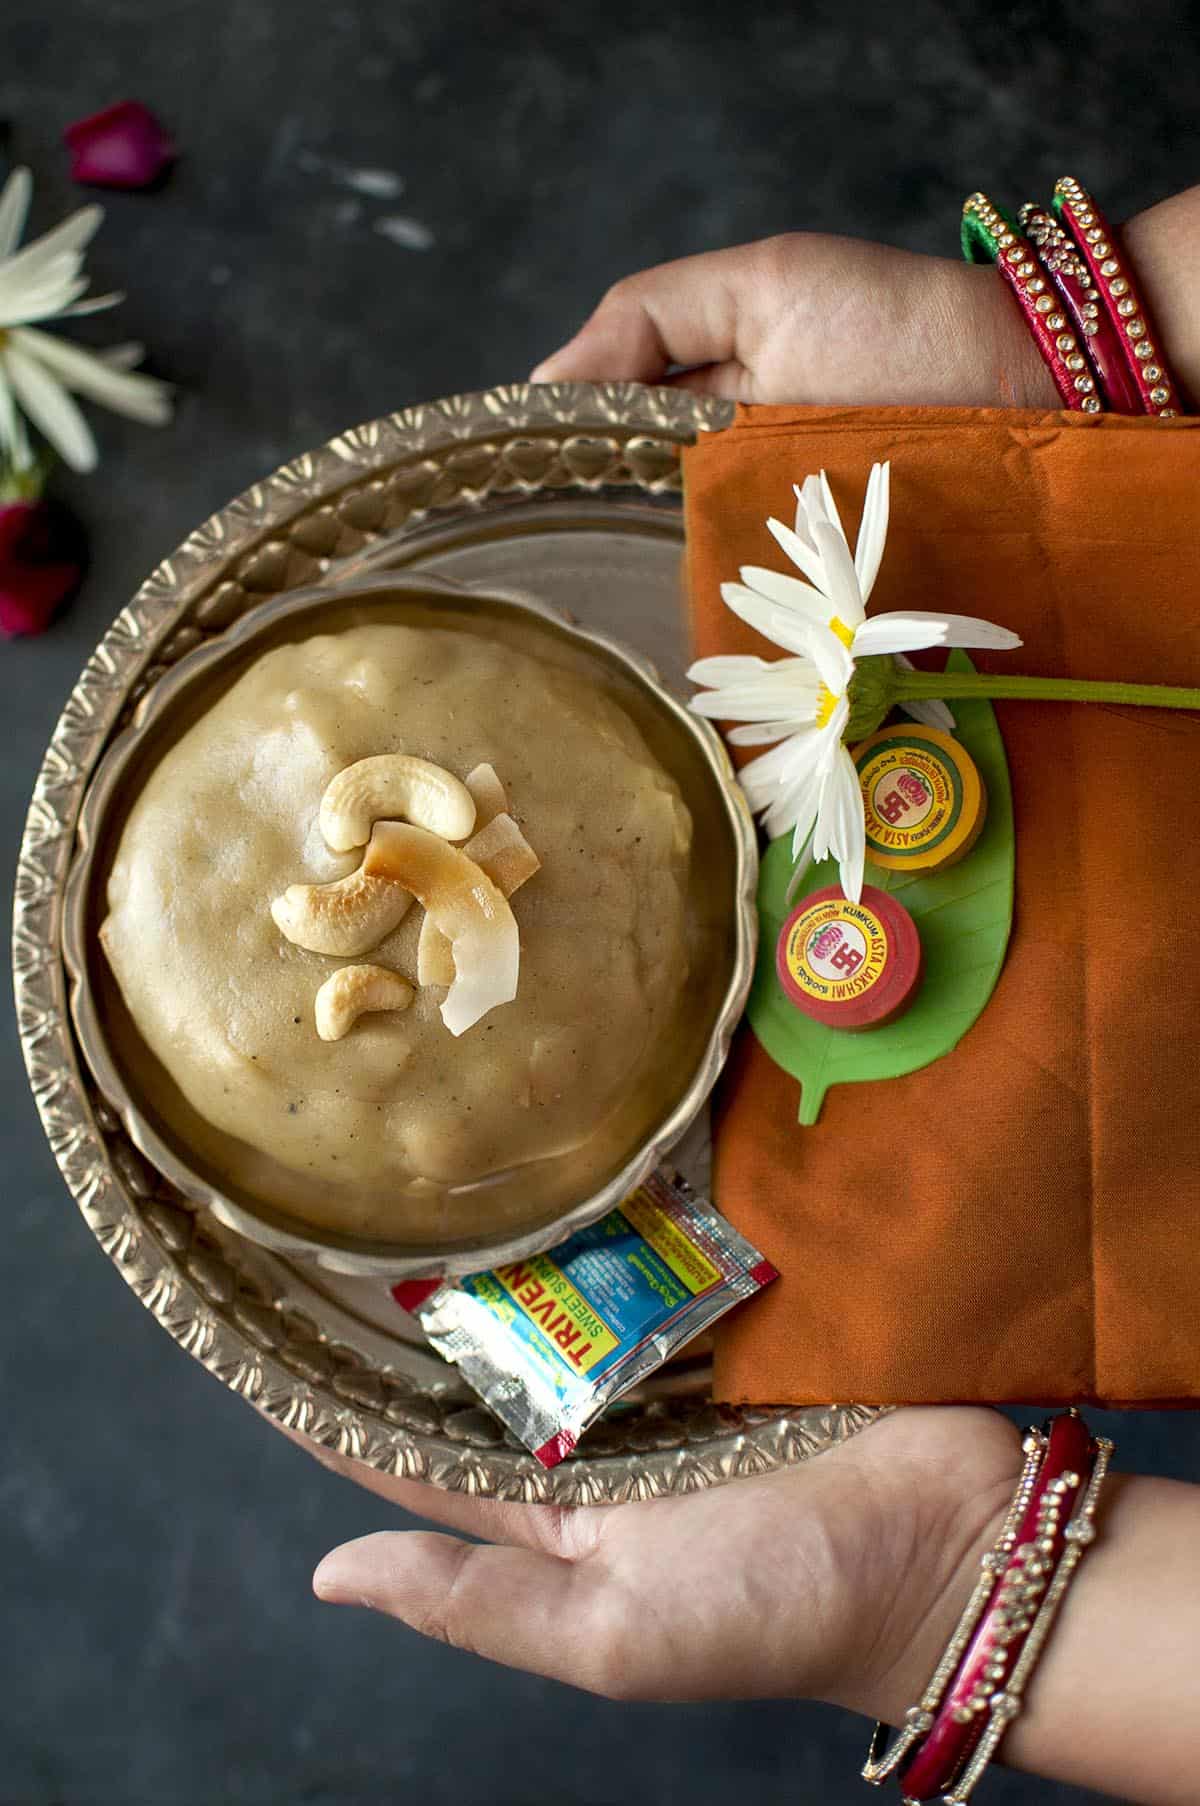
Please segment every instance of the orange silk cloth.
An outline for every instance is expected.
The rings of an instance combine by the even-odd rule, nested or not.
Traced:
[[[1200,1398],[1200,716],[1129,707],[1015,702],[997,706],[1013,783],[1017,841],[1016,921],[1003,974],[987,1009],[949,1057],[903,1078],[833,1088],[814,1127],[797,1125],[798,1087],[742,1028],[716,1102],[715,1201],[779,1268],[783,1278],[718,1328],[716,1396],[737,1402],[1180,1402]],[[892,459],[892,522],[870,612],[911,608],[978,615],[1018,630],[1026,644],[1015,653],[974,655],[984,671],[1200,685],[1200,421],[969,410],[744,407],[730,430],[705,435],[684,455],[689,581],[695,650],[781,655],[723,607],[719,587],[744,563],[785,564],[763,522],[793,516],[792,483],[825,468],[852,544],[871,462]]]

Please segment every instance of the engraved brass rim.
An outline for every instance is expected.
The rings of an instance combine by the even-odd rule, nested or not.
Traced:
[[[181,1347],[276,1424],[378,1469],[452,1489],[516,1500],[574,1505],[621,1502],[687,1491],[793,1464],[843,1441],[878,1414],[868,1407],[723,1406],[665,1395],[606,1420],[589,1433],[580,1451],[548,1473],[462,1392],[453,1373],[397,1343],[390,1355],[346,1313],[293,1297],[274,1260],[214,1223],[147,1161],[81,1068],[69,1013],[61,944],[65,883],[86,786],[114,731],[177,660],[272,595],[321,582],[332,567],[365,566],[384,537],[465,511],[523,501],[552,508],[558,496],[606,495],[678,508],[681,446],[732,422],[732,404],[678,390],[622,384],[517,385],[450,398],[369,422],[292,461],[212,516],[154,571],[119,615],[86,664],[57,724],[36,782],[18,863],[13,944],[18,1027],[35,1101],[64,1179],[95,1237],[136,1295]]]
[[[537,600],[475,589],[439,577],[385,573],[340,584],[301,588],[259,605],[217,639],[190,652],[156,685],[104,754],[88,786],[77,825],[78,850],[65,881],[62,948],[70,983],[70,1006],[80,1049],[104,1097],[115,1108],[134,1145],[185,1197],[210,1210],[227,1227],[272,1250],[310,1259],[331,1272],[398,1279],[478,1271],[539,1253],[612,1210],[673,1148],[698,1116],[721,1071],[753,977],[758,925],[756,905],[758,857],[754,826],[719,734],[666,691],[651,660],[605,633],[565,619],[558,610]],[[402,595],[407,591],[416,597],[475,602],[549,623],[573,643],[601,651],[639,684],[703,754],[705,766],[721,796],[734,850],[733,955],[724,992],[699,1063],[677,1101],[607,1183],[546,1225],[509,1238],[475,1236],[446,1252],[358,1240],[314,1227],[287,1226],[222,1192],[195,1171],[140,1110],[112,1051],[88,976],[91,909],[106,815],[120,797],[123,780],[142,743],[195,685],[285,621],[348,607],[375,594]]]

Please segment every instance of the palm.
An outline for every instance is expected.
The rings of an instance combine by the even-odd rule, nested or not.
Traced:
[[[712,1491],[654,1502],[576,1511],[505,1504],[436,1490],[330,1457],[331,1463],[395,1505],[487,1541],[481,1546],[426,1532],[370,1536],[329,1558],[317,1584],[322,1596],[384,1609],[422,1632],[499,1661],[617,1698],[688,1698],[806,1694],[900,1712],[932,1663],[969,1584],[959,1584],[1010,1492],[1019,1461],[1015,1431],[994,1413],[967,1409],[915,1409],[888,1416],[846,1445],[803,1466]]]

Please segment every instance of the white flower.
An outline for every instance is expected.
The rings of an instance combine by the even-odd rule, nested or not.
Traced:
[[[82,472],[93,469],[97,458],[95,439],[71,391],[146,424],[164,425],[170,417],[170,386],[132,370],[145,354],[142,346],[130,342],[96,353],[37,329],[35,323],[96,312],[118,304],[123,296],[114,294],[84,299],[90,281],[83,269],[84,252],[103,219],[102,209],[93,205],[81,209],[45,235],[18,250],[33,187],[28,169],[15,169],[0,192],[0,461],[7,459],[20,472],[34,463],[24,416],[37,427],[69,466]]]
[[[766,525],[809,582],[761,567],[743,567],[741,584],[724,583],[721,596],[735,614],[793,656],[773,661],[747,656],[719,656],[698,661],[688,675],[709,689],[690,705],[701,715],[748,724],[729,731],[730,741],[742,745],[779,743],[741,770],[740,781],[753,810],[762,812],[769,837],[793,829],[793,856],[798,859],[811,835],[813,859],[837,856],[843,892],[855,901],[861,896],[865,850],[864,812],[858,776],[842,737],[850,716],[850,688],[857,658],[891,655],[907,667],[906,652],[939,645],[1009,649],[1022,644],[1017,635],[977,618],[915,611],[866,617],[866,605],[878,572],[888,531],[889,465],[872,467],[853,559],[824,472],[797,488],[796,529],[771,518]],[[945,704],[914,702],[901,705],[932,726],[954,726]]]

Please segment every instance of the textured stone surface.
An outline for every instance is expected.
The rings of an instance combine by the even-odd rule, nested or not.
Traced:
[[[1198,50],[1164,0],[1142,6],[1135,41],[1113,0],[1064,5],[754,8],[617,1],[603,10],[459,0],[187,4],[187,0],[7,0],[0,24],[0,109],[16,155],[34,165],[42,226],[77,202],[58,137],[68,121],[129,93],[159,109],[181,144],[183,159],[162,193],[114,197],[93,261],[98,287],[128,286],[130,302],[79,336],[142,336],[183,393],[178,425],[164,436],[101,419],[102,469],[92,480],[62,484],[88,522],[95,563],[83,598],[45,641],[0,648],[7,758],[0,767],[0,845],[7,874],[41,750],[82,661],[137,582],[190,528],[254,478],[348,424],[409,402],[518,377],[576,326],[610,280],[651,261],[795,227],[847,230],[953,254],[960,197],[978,184],[1015,201],[1070,168],[1122,216],[1188,180]],[[563,1806],[605,1798],[715,1806],[750,1788],[757,1802],[859,1801],[863,1725],[812,1706],[627,1707],[595,1702],[421,1642],[392,1625],[316,1605],[307,1592],[312,1562],[336,1541],[388,1523],[387,1510],[312,1464],[176,1351],[102,1258],[58,1178],[24,1083],[10,1012],[0,1022],[0,1128],[8,1241],[0,1286],[0,1358],[9,1426],[0,1474],[0,1567],[7,1589],[0,1706],[4,1801],[172,1806],[293,1801],[352,1806],[412,1793],[431,1806],[467,1798],[525,1806],[529,1751],[540,1742],[558,1754]],[[1200,1479],[1200,1418],[1146,1414],[1102,1421],[1119,1438],[1118,1464]],[[998,1804],[1082,1801],[1080,1794],[998,1775],[987,1791]]]

